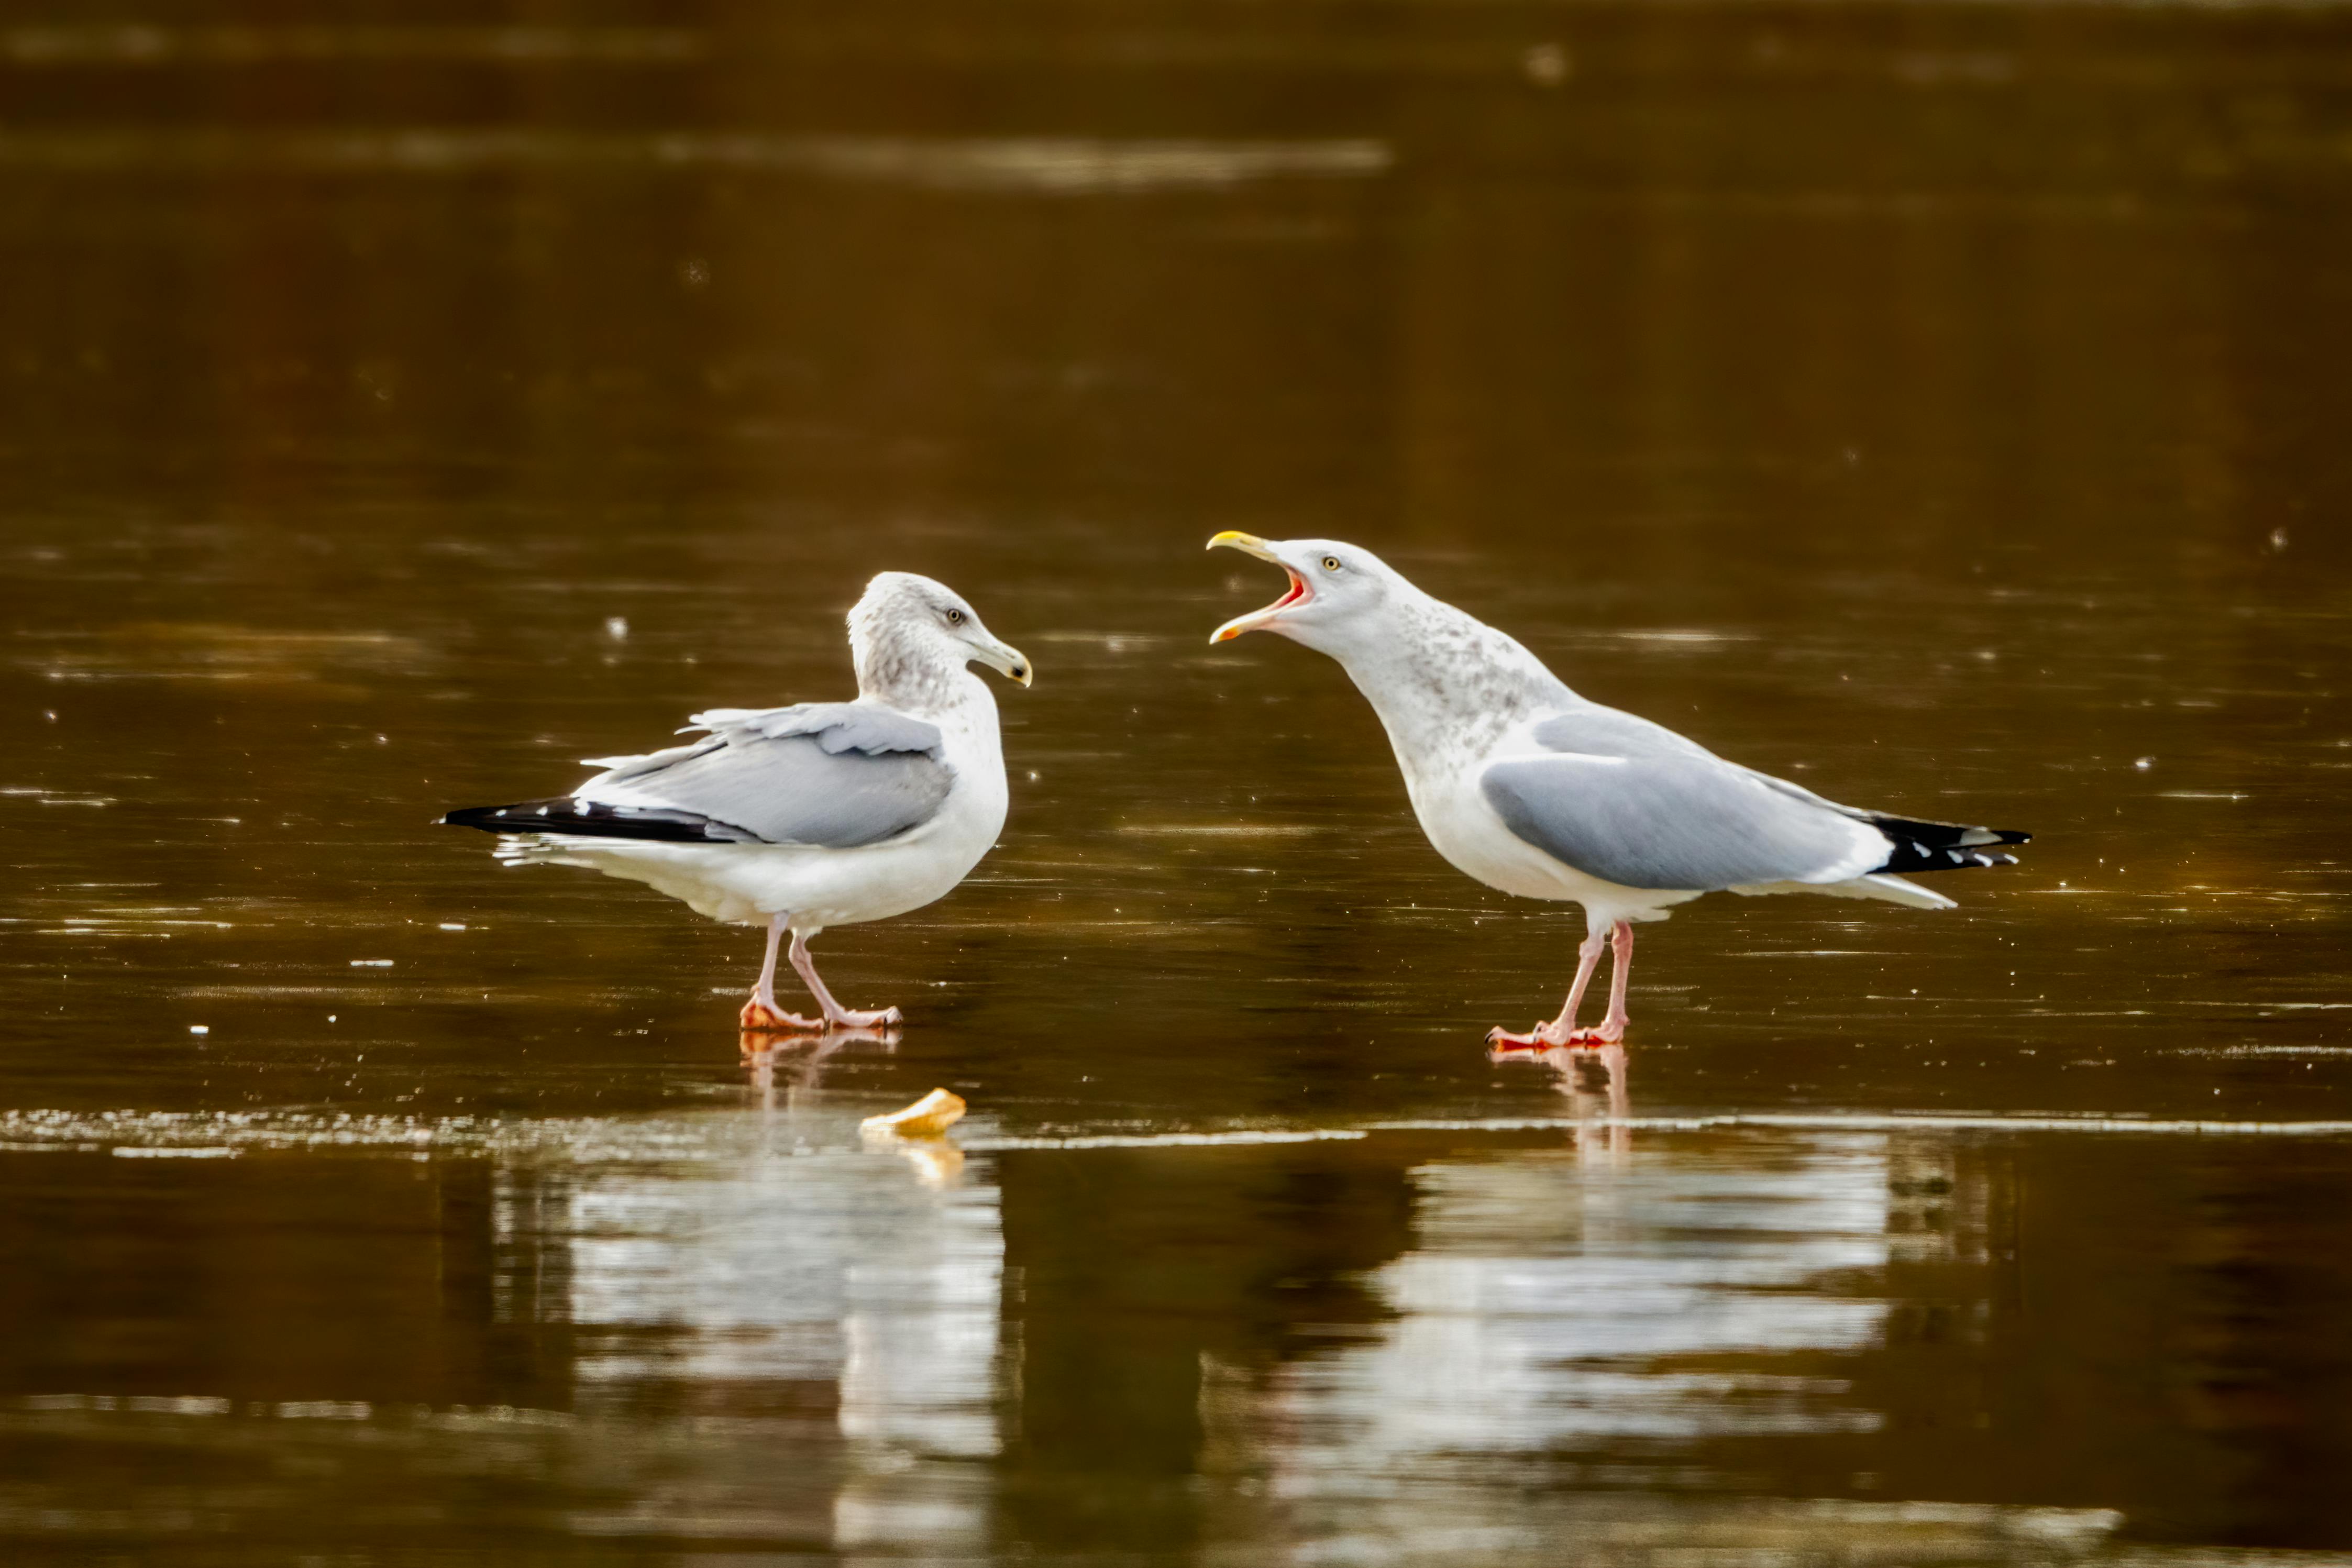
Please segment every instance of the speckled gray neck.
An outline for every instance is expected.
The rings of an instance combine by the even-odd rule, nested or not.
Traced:
[[[942,635],[932,623],[932,611],[911,590],[901,584],[877,584],[860,599],[846,619],[860,694],[911,713],[936,711],[953,704],[973,679],[965,668],[965,649]]]
[[[1580,700],[1518,642],[1458,609],[1416,591],[1381,616],[1378,632],[1332,651],[1375,709],[1401,752],[1425,755],[1438,747],[1484,747],[1513,726],[1543,711]]]

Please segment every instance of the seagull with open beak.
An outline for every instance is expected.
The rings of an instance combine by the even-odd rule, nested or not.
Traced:
[[[1209,541],[1282,567],[1289,584],[1276,602],[1217,627],[1213,644],[1257,629],[1278,633],[1337,659],[1374,707],[1390,737],[1417,817],[1434,848],[1461,871],[1517,897],[1579,902],[1589,928],[1562,1012],[1525,1035],[1495,1029],[1489,1040],[1507,1048],[1615,1043],[1623,1037],[1633,922],[1665,919],[1673,906],[1717,889],[1744,894],[1809,892],[1941,910],[1953,900],[1891,873],[1958,869],[2011,863],[1996,847],[2027,841],[2023,832],[1915,819],[1840,805],[1797,785],[1730,763],[1664,727],[1579,697],[1517,640],[1424,593],[1366,550],[1329,539],[1273,542],[1230,531]],[[1614,948],[1609,1009],[1598,1026],[1580,1029],[1575,1016],[1603,952]]]

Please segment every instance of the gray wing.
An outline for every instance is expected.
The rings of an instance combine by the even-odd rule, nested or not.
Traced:
[[[845,848],[883,841],[908,831],[935,816],[952,788],[955,772],[943,759],[944,738],[938,727],[877,704],[853,701],[767,710],[717,710],[695,715],[691,725],[712,732],[698,742],[639,757],[600,759],[609,769],[574,791],[575,799],[695,816],[767,842]]]
[[[1482,794],[1515,835],[1580,872],[1622,886],[1645,889],[1711,890],[1785,881],[1832,882],[1875,870],[1885,859],[1887,838],[1865,821],[1810,793],[1724,761],[1684,737],[1631,715],[1595,707],[1549,721],[1535,732],[1552,755],[1505,760],[1486,767],[1480,779]]]
[[[704,729],[724,739],[781,739],[804,735],[814,737],[829,755],[854,750],[874,756],[888,752],[928,752],[938,756],[944,742],[939,727],[876,702],[863,701],[803,704],[767,710],[712,710],[691,716],[687,729]]]

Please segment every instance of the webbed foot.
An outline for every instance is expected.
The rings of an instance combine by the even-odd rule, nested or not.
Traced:
[[[755,995],[745,1004],[740,1015],[740,1027],[746,1032],[774,1033],[795,1031],[822,1031],[828,1026],[824,1020],[809,1017],[771,1007]]]
[[[903,1024],[903,1015],[899,1007],[890,1006],[879,1010],[868,1011],[838,1010],[827,1014],[823,1026],[829,1028],[868,1029],[894,1027]]]

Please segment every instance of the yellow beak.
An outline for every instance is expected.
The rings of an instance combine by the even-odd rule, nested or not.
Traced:
[[[1232,548],[1269,562],[1277,561],[1270,545],[1258,536],[1240,531],[1228,530],[1216,534],[1207,542],[1206,549]]]
[[[1033,668],[1024,654],[1010,645],[992,639],[990,646],[977,651],[974,657],[1025,689],[1031,686]]]

